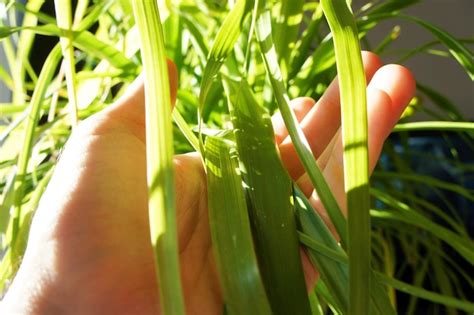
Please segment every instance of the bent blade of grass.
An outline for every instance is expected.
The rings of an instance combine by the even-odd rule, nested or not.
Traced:
[[[392,287],[397,290],[425,300],[451,307],[468,312],[474,312],[474,303],[449,296],[444,295],[415,286],[388,276],[375,270],[372,277],[379,283]],[[318,243],[318,241],[306,234],[299,234],[303,236],[305,244],[309,245],[310,253],[319,252],[329,258],[334,262],[340,262],[347,266],[348,258],[345,254],[338,253],[333,250],[326,250],[324,245]],[[324,294],[328,297],[332,296],[327,292]],[[326,284],[324,290],[328,291]],[[386,314],[385,312],[380,314]]]
[[[149,196],[149,217],[151,242],[154,249],[155,264],[159,286],[161,308],[164,314],[185,315],[185,310],[180,277],[178,249],[173,161],[173,142],[171,114],[170,87],[165,52],[164,37],[157,4],[155,1],[132,1],[135,20],[138,26],[141,45],[141,52],[145,73],[145,90],[147,161],[147,176]]]
[[[463,221],[458,218],[454,218],[448,213],[437,205],[426,200],[426,199],[418,197],[414,194],[407,194],[403,192],[391,190],[388,190],[391,196],[399,198],[400,201],[402,197],[406,201],[415,212],[420,212],[427,211],[432,213],[437,216],[445,222],[450,228],[460,235],[465,236],[469,236],[465,226]]]
[[[35,130],[39,117],[40,109],[47,89],[54,75],[57,66],[61,58],[61,47],[57,44],[50,53],[44,64],[30,102],[28,116],[29,118],[26,123],[22,149],[18,157],[17,170],[15,177],[14,191],[12,200],[13,206],[11,221],[12,226],[9,240],[12,247],[12,259],[18,259],[20,254],[15,247],[15,241],[17,237],[20,226],[20,221],[22,209],[22,200],[24,195],[25,183],[24,184],[28,164],[31,154],[35,134]]]
[[[309,177],[329,215],[344,245],[347,241],[347,237],[345,219],[340,208],[312,154],[309,144],[294,114],[289,105],[289,98],[285,88],[279,68],[276,54],[271,34],[271,28],[270,15],[269,11],[262,12],[257,21],[256,33],[261,52],[277,103],[291,139],[294,145],[300,159]]]
[[[419,18],[413,16],[397,13],[382,13],[378,14],[371,14],[362,18],[358,22],[359,30],[364,32],[374,27],[379,22],[386,19],[394,18],[401,19],[416,23],[425,29],[437,38],[448,50],[452,56],[465,70],[471,80],[474,80],[474,54],[464,45],[462,41],[455,38],[447,32],[440,28]]]
[[[323,10],[333,35],[341,98],[342,131],[344,150],[344,179],[348,217],[348,224],[349,236],[348,240],[350,300],[348,314],[370,314],[370,309],[371,243],[369,183],[368,138],[366,92],[366,83],[356,25],[349,6],[345,0],[321,0]]]
[[[373,173],[373,177],[376,178],[383,179],[381,178],[392,179],[404,180],[406,181],[425,184],[431,188],[438,188],[440,189],[454,192],[467,199],[467,200],[474,201],[474,189],[467,188],[460,185],[444,181],[430,176],[415,174],[399,172],[378,171]]]
[[[372,210],[371,213],[374,217],[401,221],[413,225],[417,226],[431,233],[435,236],[444,241],[453,248],[472,265],[474,265],[474,251],[472,248],[472,242],[468,236],[462,236],[438,224],[433,222],[424,216],[414,211],[406,204],[379,190],[374,189],[370,192],[381,201],[395,210],[396,211],[382,211]]]
[[[230,112],[245,183],[248,187],[249,213],[251,219],[258,258],[267,294],[274,314],[311,314],[299,249],[293,206],[291,202],[292,192],[292,182],[277,153],[270,116],[260,106],[255,99],[247,82],[243,80],[239,82],[225,76],[224,86],[229,100]]]
[[[201,132],[204,114],[208,109],[206,106],[206,99],[212,86],[215,75],[216,76],[227,57],[232,51],[237,40],[241,33],[246,16],[253,6],[253,0],[238,0],[230,12],[224,20],[222,25],[219,30],[209,53],[206,66],[203,73],[199,97],[198,118],[198,129],[201,151],[200,149],[201,154],[205,155],[205,151],[202,142],[202,137]]]
[[[392,287],[399,291],[433,302],[465,311],[470,313],[474,312],[474,303],[464,300],[457,299],[451,296],[447,296],[418,287],[409,284],[387,276],[381,273],[377,273],[373,276],[375,276],[379,282],[383,283]]]
[[[239,163],[235,145],[227,140],[212,136],[208,136],[205,143],[207,176],[209,219],[214,252],[219,272],[224,299],[229,315],[247,314],[272,314],[269,302],[267,298],[260,273],[253,243],[252,234],[242,182],[239,172]]]
[[[405,15],[400,15],[401,18],[409,20],[414,22],[423,27],[437,37],[448,49],[451,54],[466,71],[473,82],[474,80],[474,54],[466,47],[459,41],[445,31],[434,25],[416,17]]]

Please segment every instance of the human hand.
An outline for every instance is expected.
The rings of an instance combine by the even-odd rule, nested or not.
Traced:
[[[148,227],[148,205],[146,171],[143,85],[139,81],[130,88],[128,93],[114,105],[84,121],[74,132],[65,149],[33,220],[27,249],[20,269],[0,308],[5,314],[160,314],[153,256]],[[206,182],[200,159],[195,153],[174,157],[177,212],[181,274],[187,314],[221,314],[223,303],[213,256],[208,222]],[[369,151],[371,170],[377,162],[383,143],[414,93],[414,81],[409,71],[402,67],[393,65],[384,66],[375,54],[364,53],[364,64],[369,84],[368,91]],[[291,104],[322,170],[339,203],[344,208],[344,195],[341,136],[338,130],[340,123],[339,95],[337,83],[333,83],[317,103],[307,98],[294,99]],[[273,117],[274,130],[282,159],[290,174],[310,198],[315,207],[328,222],[326,214],[299,162],[281,118],[278,114]],[[314,285],[317,274],[306,256],[302,255],[308,288]],[[169,65],[172,97],[176,96],[177,76],[174,66]]]

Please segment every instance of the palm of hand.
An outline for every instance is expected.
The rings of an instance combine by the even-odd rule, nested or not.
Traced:
[[[57,294],[77,303],[79,308],[89,304],[91,313],[100,310],[101,314],[134,313],[142,314],[157,313],[158,297],[153,257],[148,228],[148,202],[147,193],[145,143],[141,134],[133,132],[128,126],[109,118],[97,116],[91,124],[93,128],[84,127],[82,132],[68,145],[80,148],[78,152],[65,152],[64,160],[77,159],[71,166],[80,170],[75,176],[79,181],[60,178],[63,190],[73,192],[68,199],[66,210],[58,211],[54,217],[49,213],[45,219],[55,225],[54,229],[48,224],[41,225],[48,227],[48,231],[37,231],[41,238],[46,237],[53,241],[60,255],[55,257],[56,273],[70,275],[66,283],[59,282],[60,286],[50,286]],[[221,299],[211,254],[211,245],[207,215],[207,200],[205,178],[199,157],[195,155],[175,156],[175,177],[177,196],[177,208],[180,260],[193,262],[189,264],[182,264],[181,275],[188,308],[202,314],[216,313],[221,304]],[[61,173],[63,165],[59,165],[57,173]],[[111,303],[104,303],[109,298]],[[75,141],[81,144],[75,146]]]

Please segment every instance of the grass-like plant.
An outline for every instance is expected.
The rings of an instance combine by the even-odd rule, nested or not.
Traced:
[[[385,147],[384,161],[369,180],[366,84],[360,49],[368,33],[382,21],[402,19],[416,24],[433,34],[433,41],[400,55],[400,60],[431,51],[432,45],[439,44],[444,56],[456,60],[470,78],[474,79],[474,59],[467,40],[460,40],[418,17],[401,14],[401,10],[420,1],[414,0],[369,1],[355,12],[346,0],[306,1],[302,0],[168,1],[135,0],[78,1],[74,9],[69,0],[55,0],[56,18],[40,9],[44,1],[30,0],[26,5],[13,1],[0,1],[0,44],[6,56],[6,64],[0,65],[0,80],[12,92],[11,102],[0,104],[0,238],[0,292],[5,292],[20,263],[28,238],[30,220],[48,183],[61,150],[77,123],[115,102],[142,71],[144,76],[146,105],[147,169],[149,196],[149,224],[162,305],[164,314],[185,314],[179,271],[174,186],[172,163],[173,153],[199,151],[207,176],[209,215],[214,257],[219,271],[226,314],[394,314],[401,311],[414,315],[427,300],[431,312],[457,314],[474,312],[474,303],[465,288],[474,288],[469,270],[474,263],[472,236],[460,214],[462,203],[454,204],[446,192],[473,207],[474,191],[462,182],[452,183],[414,172],[407,158],[428,158],[410,147],[410,139],[420,131],[436,131],[445,139],[452,156],[438,156],[440,165],[448,165],[463,177],[474,173],[473,165],[462,160],[450,140],[454,135],[472,153],[474,149],[474,124],[466,121],[449,99],[418,81],[418,95],[431,100],[438,108],[436,113],[428,110],[415,99]],[[344,154],[344,179],[348,217],[344,216],[288,103],[296,96],[320,97],[335,74],[339,76]],[[340,238],[339,243],[282,166],[275,144],[270,115],[279,109],[300,160]],[[311,260],[321,275],[314,291],[307,294],[298,246],[304,245]],[[58,43],[51,49],[38,74],[31,64],[38,35],[57,37]],[[174,61],[180,73],[176,108],[171,112],[166,56]],[[432,114],[434,121],[407,122],[415,110]],[[390,33],[377,47],[378,53],[386,52],[397,37]],[[423,197],[436,194],[439,204]],[[17,24],[17,12],[24,14],[23,23]]]

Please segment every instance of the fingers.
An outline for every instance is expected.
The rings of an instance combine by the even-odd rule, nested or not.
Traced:
[[[378,160],[385,140],[388,136],[404,110],[415,93],[415,81],[412,75],[406,68],[395,65],[388,65],[378,70],[369,86],[367,91],[368,109],[368,128],[369,170],[372,172]],[[346,211],[343,168],[343,157],[342,134],[339,133],[336,140],[327,163],[323,170],[324,175],[330,188],[343,211]],[[315,208],[325,221],[333,232],[335,232],[333,227],[329,220],[326,212],[315,192],[309,198]],[[297,182],[305,193],[312,192],[312,187],[311,182],[307,176],[303,176]]]
[[[311,109],[304,118],[301,123],[303,131],[307,138],[313,153],[317,159],[331,140],[338,129],[340,124],[340,105],[339,86],[336,78],[330,85],[327,90],[318,102]],[[304,171],[290,138],[288,136],[279,146],[282,159],[292,177],[296,179],[300,177]],[[378,56],[369,52],[363,52],[364,67],[366,74],[367,82],[370,82],[373,76],[382,65],[382,63]]]
[[[338,130],[326,148],[320,156],[317,161],[318,167],[322,170],[324,170],[330,159],[334,148],[339,139],[340,135],[340,128]],[[296,182],[304,194],[308,197],[310,196],[314,189],[311,183],[311,181],[307,173],[304,173]]]
[[[393,64],[384,66],[380,71],[377,71],[369,85],[369,87],[378,89],[388,94],[391,100],[391,121],[390,131],[403,112],[407,105],[414,96],[416,88],[416,82],[411,72],[403,66]]]
[[[306,115],[311,109],[314,106],[315,102],[312,98],[306,97],[300,97],[290,101],[290,107],[294,112],[298,122],[301,122]],[[272,124],[274,129],[275,139],[277,144],[279,144],[289,135],[287,130],[280,112],[279,112],[272,116]]]
[[[301,247],[300,249],[300,253],[302,261],[302,264],[304,272],[307,291],[311,293],[314,289],[317,281],[319,277],[319,273],[312,263],[306,251]]]
[[[134,130],[137,129],[140,134],[144,133],[145,119],[145,106],[144,83],[144,78],[142,73],[128,88],[124,95],[113,105],[103,113],[109,116],[118,119]],[[171,105],[174,106],[177,93],[177,69],[175,65],[171,60],[167,60],[170,88]]]

